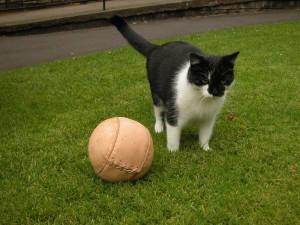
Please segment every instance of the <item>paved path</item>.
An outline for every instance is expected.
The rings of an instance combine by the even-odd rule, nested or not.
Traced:
[[[0,70],[22,67],[36,64],[43,63],[57,59],[65,58],[73,56],[77,56],[123,46],[127,44],[114,27],[105,27],[70,31],[45,34],[10,37],[0,37]],[[158,20],[145,23],[141,23],[133,25],[134,29],[150,40],[178,35],[182,35],[235,26],[263,23],[268,23],[292,20],[300,20],[300,11],[274,11],[255,14],[246,14],[230,15],[171,19],[158,21]]]

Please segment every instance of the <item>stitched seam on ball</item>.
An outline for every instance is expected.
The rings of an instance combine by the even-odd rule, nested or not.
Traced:
[[[103,167],[102,169],[101,167],[101,171],[100,169],[97,173],[96,172],[97,176],[101,176],[102,171],[104,171],[109,165],[109,163],[106,159],[106,163]]]
[[[151,139],[151,137],[149,132],[145,127],[147,134],[148,138],[147,149],[146,154],[145,154],[142,162],[138,168],[136,168],[137,172],[141,172],[143,167],[144,167],[145,163],[150,155],[149,152],[150,154]]]
[[[118,121],[117,134],[114,140],[112,147],[108,152],[105,157],[106,163],[103,167],[103,168],[100,169],[98,173],[100,174],[105,168],[109,163],[110,165],[109,159],[113,151],[117,140],[119,135],[120,123],[120,121],[118,117],[116,117],[117,121]]]
[[[146,161],[149,156],[150,149],[151,143],[151,139],[150,134],[147,129],[148,139],[148,144],[147,151],[144,158],[143,163],[141,165],[140,172],[142,170],[143,166],[144,166]]]
[[[144,167],[145,163],[148,159],[150,156],[149,152],[150,154],[151,141],[151,137],[149,132],[147,132],[148,134],[148,146],[147,151],[144,158],[142,165],[141,163],[141,167],[139,171],[140,172],[141,172],[143,167]],[[132,179],[136,179],[134,178],[138,176],[138,173],[136,174],[135,175],[130,178]]]
[[[114,167],[120,169],[122,171],[124,171],[130,173],[135,173],[139,172],[138,169],[139,168],[134,167],[136,168],[133,168],[129,166],[127,166],[127,164],[122,162],[120,159],[117,163],[115,159],[115,158],[112,157],[112,161],[110,161],[108,162],[112,165],[114,165]]]
[[[109,162],[109,164],[115,166],[113,167],[122,171],[124,171],[128,173],[137,173],[137,172],[136,168],[132,169],[126,166],[127,165],[123,166],[125,165],[120,165],[116,164],[112,161],[113,162]]]
[[[129,166],[125,163],[122,162],[122,160],[119,160],[117,163],[114,157],[111,158],[111,160],[113,160],[108,162],[112,165],[114,165],[114,167],[121,170],[122,171],[124,171],[128,173],[137,173],[139,172],[137,167],[133,168]],[[121,123],[120,120],[119,123]],[[112,151],[111,155],[113,153]]]

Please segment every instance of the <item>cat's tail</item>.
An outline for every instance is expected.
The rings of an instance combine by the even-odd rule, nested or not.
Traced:
[[[122,17],[118,16],[114,16],[108,21],[114,25],[115,25],[118,30],[129,43],[130,44],[139,52],[143,55],[146,56],[148,56],[150,52],[154,50],[154,49],[158,46],[151,43],[145,39],[133,30],[132,29],[126,22]]]

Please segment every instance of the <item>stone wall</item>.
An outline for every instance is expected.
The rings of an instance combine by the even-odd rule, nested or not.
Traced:
[[[225,11],[228,9],[222,9],[227,7],[231,8],[236,6],[239,11],[244,7],[245,9],[254,8],[261,8],[259,9],[268,8],[299,8],[300,0],[207,0],[195,1],[192,0],[188,1],[182,1],[184,12],[186,9],[186,5],[189,9],[192,6],[197,6],[192,8],[196,8],[199,5],[201,8],[204,4],[206,6],[203,10],[210,10],[215,5],[219,6],[216,8],[223,8],[219,11]],[[20,9],[45,8],[44,7],[63,5],[70,4],[83,4],[88,2],[103,1],[103,0],[0,0],[0,12],[13,10]],[[112,0],[104,0],[106,1],[114,1]]]
[[[69,4],[80,3],[85,3],[89,2],[96,1],[96,0],[0,0],[0,10],[3,11],[17,9],[39,8],[40,8],[52,6]]]

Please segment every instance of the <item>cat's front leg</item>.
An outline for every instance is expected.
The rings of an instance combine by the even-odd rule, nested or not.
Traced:
[[[156,133],[160,133],[163,132],[164,128],[163,116],[164,108],[161,106],[155,106],[154,104],[154,112],[155,120],[155,124],[154,128]]]
[[[216,119],[215,117],[208,119],[202,123],[201,124],[199,128],[199,143],[203,150],[208,151],[212,149],[209,147],[209,143],[213,130],[213,129]]]
[[[181,127],[177,126],[173,126],[166,122],[167,140],[167,147],[169,151],[173,152],[178,150],[180,145]]]

